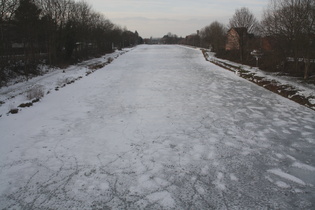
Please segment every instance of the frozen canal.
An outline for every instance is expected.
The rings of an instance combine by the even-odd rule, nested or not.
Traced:
[[[14,115],[0,117],[0,209],[203,209],[315,209],[315,112],[270,92],[208,62],[204,59],[200,50],[177,46],[151,46],[143,45],[136,48],[118,58],[111,64],[80,80],[75,83],[44,97],[41,102]]]

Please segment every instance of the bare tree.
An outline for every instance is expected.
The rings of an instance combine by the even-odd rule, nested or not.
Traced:
[[[4,33],[4,28],[3,28],[6,23],[11,20],[13,16],[15,11],[19,5],[19,1],[17,0],[1,0],[0,3],[0,39],[1,43],[5,43],[7,41],[5,36]],[[4,46],[0,46],[0,50],[2,47]]]
[[[19,4],[19,1],[17,0],[1,0],[0,3],[0,20],[2,21],[6,20],[10,20],[12,17]]]
[[[101,14],[94,11],[91,6],[84,1],[68,0],[0,0],[0,7],[0,82],[5,80],[4,72],[10,63],[13,67],[14,61],[6,58],[17,53],[25,53],[24,59],[26,63],[32,63],[34,70],[41,58],[47,55],[49,64],[54,65],[62,64],[88,58],[91,56],[95,56],[112,51],[112,46],[131,46],[137,44],[140,38],[138,32],[132,32],[117,26],[107,19]],[[24,43],[23,47],[13,49],[12,43]]]
[[[26,75],[35,73],[36,75],[36,70],[35,66],[37,65],[38,59],[37,55],[39,54],[37,45],[38,41],[39,29],[38,31],[39,18],[41,11],[31,0],[20,0],[19,7],[15,10],[14,14],[14,18],[18,36],[19,41],[24,44],[24,72]]]
[[[262,23],[264,30],[264,35],[275,37],[282,48],[284,56],[294,56],[295,65],[294,69],[297,73],[299,70],[299,58],[303,57],[305,63],[304,74],[304,78],[308,78],[310,63],[310,56],[312,51],[314,51],[314,43],[311,43],[314,41],[314,37],[312,37],[315,31],[315,0],[272,0],[268,8],[265,12],[264,17]]]
[[[225,26],[221,23],[217,21],[215,21],[210,24],[210,25],[203,28],[200,32],[201,37],[205,43],[206,43],[211,46],[212,50],[216,52],[222,48],[224,48],[226,32],[227,31]]]
[[[258,33],[258,26],[259,24],[257,20],[250,10],[248,8],[244,7],[240,8],[242,9],[236,9],[235,13],[229,22],[229,26],[230,28],[239,27],[243,27],[247,29],[248,33]]]

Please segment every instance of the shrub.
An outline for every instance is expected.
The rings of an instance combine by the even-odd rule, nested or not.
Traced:
[[[107,62],[108,64],[112,62],[114,59],[110,57],[107,59]]]
[[[43,97],[44,95],[44,87],[41,85],[35,85],[35,86],[31,88],[31,89],[27,91],[27,95],[26,96],[28,100],[39,99]]]
[[[66,78],[62,78],[57,81],[57,86],[59,87],[63,87],[67,84],[69,84],[74,83],[75,79],[74,77],[68,77]]]

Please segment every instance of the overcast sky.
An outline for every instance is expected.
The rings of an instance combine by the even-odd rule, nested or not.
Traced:
[[[140,36],[144,38],[155,37],[161,37],[170,32],[179,36],[185,36],[193,33],[216,20],[226,25],[233,15],[236,9],[243,7],[249,8],[260,21],[264,9],[267,7],[269,0],[86,0],[86,2],[90,4],[94,10],[103,14],[114,23],[122,27],[126,26],[128,30],[134,31],[137,30]]]

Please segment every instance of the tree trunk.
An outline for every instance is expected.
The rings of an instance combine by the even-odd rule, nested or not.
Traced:
[[[310,66],[310,59],[308,55],[306,59],[304,59],[305,64],[304,73],[304,79],[308,79]]]
[[[298,51],[296,47],[295,46],[294,53],[294,71],[293,69],[294,73],[298,73],[299,71],[299,62]]]

